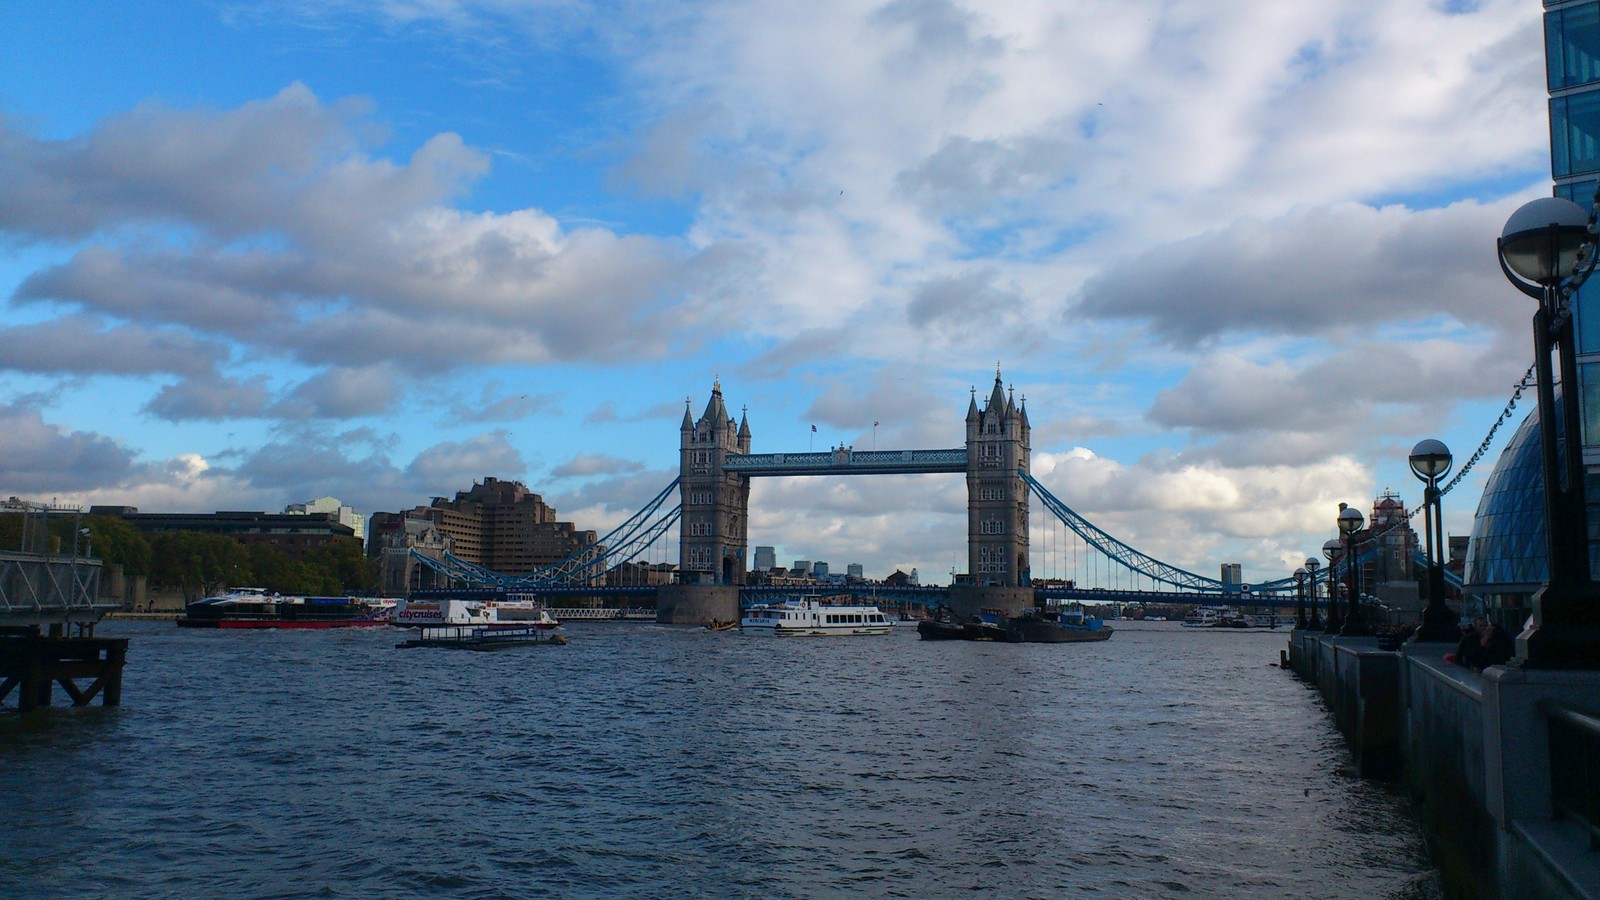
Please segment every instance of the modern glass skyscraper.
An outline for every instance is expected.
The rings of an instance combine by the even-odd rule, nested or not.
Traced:
[[[1554,195],[1570,199],[1589,209],[1600,185],[1600,0],[1544,0],[1544,19]],[[1600,465],[1600,282],[1593,281],[1580,293],[1576,307],[1576,336],[1583,415],[1582,424],[1585,462],[1592,469]]]
[[[1486,600],[1505,626],[1519,628],[1531,596],[1548,577],[1543,471],[1539,453],[1540,424],[1535,411],[1528,415],[1502,452],[1479,501],[1466,562],[1465,581],[1469,592]],[[1600,186],[1600,0],[1543,0],[1551,147],[1553,194],[1590,209]],[[1584,458],[1589,474],[1589,520],[1591,568],[1600,545],[1595,540],[1600,511],[1596,504],[1596,472],[1600,470],[1600,281],[1597,277],[1579,293],[1575,305],[1575,328],[1581,397]]]

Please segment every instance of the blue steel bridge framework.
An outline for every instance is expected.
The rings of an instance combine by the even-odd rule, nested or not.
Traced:
[[[681,519],[681,506],[667,504],[680,485],[676,478],[643,507],[597,541],[553,565],[522,576],[505,575],[447,553],[438,558],[411,550],[414,559],[460,589],[555,597],[648,598],[656,592],[654,585],[604,586],[604,574],[625,563],[636,561]],[[1020,477],[1039,498],[1047,511],[1095,550],[1114,563],[1171,590],[1144,591],[1080,587],[1034,586],[1037,599],[1092,603],[1232,604],[1283,608],[1296,605],[1296,582],[1292,576],[1246,586],[1230,584],[1185,570],[1144,553],[1104,531],[1064,503],[1028,473],[1019,471]],[[967,456],[965,449],[940,450],[854,451],[843,457],[836,453],[753,454],[729,456],[725,470],[761,475],[958,473],[965,471]],[[877,584],[741,587],[742,603],[783,596],[847,593],[924,606],[940,603],[946,588],[929,586],[893,587]],[[1348,570],[1342,560],[1315,571],[1314,586],[1344,579]],[[1378,551],[1373,540],[1356,555],[1364,563]],[[1447,581],[1459,590],[1460,576],[1447,570]],[[1327,602],[1308,589],[1309,601],[1324,606]],[[1426,561],[1419,551],[1416,561],[1425,567]]]

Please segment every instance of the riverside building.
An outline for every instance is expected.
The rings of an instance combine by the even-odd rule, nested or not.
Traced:
[[[560,521],[554,508],[520,482],[488,477],[468,490],[457,492],[454,498],[434,497],[431,504],[400,513],[375,513],[371,520],[373,538],[368,553],[384,559],[385,593],[404,593],[419,587],[424,579],[408,551],[413,550],[438,558],[446,551],[461,559],[505,575],[523,576],[585,552],[598,557],[597,532],[577,528],[573,523]],[[590,580],[594,584],[604,583],[604,572],[596,570]]]

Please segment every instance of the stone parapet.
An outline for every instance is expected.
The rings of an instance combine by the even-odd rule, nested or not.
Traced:
[[[705,625],[713,620],[727,621],[739,619],[739,589],[737,585],[691,585],[676,584],[660,586],[657,595],[657,622],[663,624],[690,625]]]
[[[962,621],[986,609],[999,609],[1007,616],[1015,616],[1035,606],[1033,587],[996,587],[952,586],[949,591],[947,602],[953,613]]]

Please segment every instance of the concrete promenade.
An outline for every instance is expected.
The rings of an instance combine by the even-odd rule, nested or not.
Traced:
[[[1452,896],[1493,898],[1562,897],[1600,899],[1600,856],[1583,824],[1557,811],[1556,802],[1577,803],[1576,772],[1552,771],[1551,756],[1552,710],[1600,713],[1600,673],[1563,670],[1532,670],[1494,666],[1481,674],[1443,659],[1454,644],[1405,644],[1398,650],[1380,650],[1376,638],[1349,638],[1296,629],[1289,638],[1290,667],[1321,692],[1349,746],[1361,776],[1403,781],[1415,801],[1431,850]],[[1583,768],[1600,767],[1600,758],[1590,757]]]

